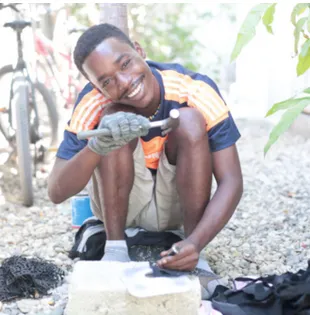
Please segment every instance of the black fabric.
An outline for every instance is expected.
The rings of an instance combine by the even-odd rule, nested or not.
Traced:
[[[255,279],[251,279],[242,277],[234,279],[237,281],[250,281],[245,287],[239,290],[231,290],[222,286],[217,286],[216,290],[211,298],[213,308],[219,311],[224,315],[249,315],[310,315],[310,260],[306,270],[300,270],[296,273],[287,272],[281,275],[272,275]]]
[[[199,268],[196,267],[194,270],[190,271],[184,271],[168,269],[159,267],[156,263],[150,262],[149,261],[150,267],[152,270],[152,276],[155,277],[177,277],[185,275],[193,275],[197,276],[201,279],[203,278],[206,283],[213,280],[220,279],[220,277],[216,275],[212,272]]]
[[[184,275],[189,275],[192,273],[188,271],[183,271],[168,269],[163,268],[159,267],[156,263],[151,263],[150,261],[150,267],[152,270],[152,276],[155,277],[178,277]]]
[[[128,247],[131,247],[135,245],[142,245],[146,246],[150,245],[157,246],[161,246],[167,249],[171,248],[172,245],[182,240],[180,237],[175,234],[171,232],[157,232],[143,231],[139,231],[135,236],[131,237],[126,237],[126,239]]]
[[[71,249],[67,255],[72,259],[79,258],[82,260],[100,260],[102,257],[104,252],[104,248],[106,240],[106,232],[99,232],[91,236],[86,243],[86,252],[78,252],[78,248],[85,232],[91,227],[100,225],[103,223],[99,220],[95,219],[94,220],[90,220],[83,224],[79,229],[75,235],[75,241]]]
[[[179,236],[171,232],[161,232],[139,231],[137,234],[131,237],[126,236],[126,240],[129,251],[130,258],[133,260],[138,261],[154,260],[159,258],[159,253],[163,250],[169,249],[173,244],[182,240]],[[103,257],[106,238],[106,232],[103,230],[92,235],[87,239],[85,248],[81,251],[78,250],[80,244],[87,231],[96,226],[97,226],[103,223],[99,220],[89,220],[80,227],[75,236],[75,241],[69,253],[69,257],[72,259],[79,258],[82,260],[99,260]]]
[[[65,272],[52,263],[39,258],[28,258],[21,256],[13,256],[4,260],[0,269],[0,301],[9,301],[18,298],[28,298],[37,297],[41,295],[46,295],[50,289],[54,288],[59,285],[63,279]]]

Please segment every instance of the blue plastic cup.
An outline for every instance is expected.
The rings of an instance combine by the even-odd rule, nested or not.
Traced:
[[[72,227],[74,228],[78,228],[82,225],[84,221],[93,215],[92,210],[91,212],[90,200],[89,196],[86,194],[80,194],[71,198],[72,214]]]

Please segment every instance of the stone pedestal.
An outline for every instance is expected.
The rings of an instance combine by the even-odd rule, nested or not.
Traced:
[[[71,279],[69,289],[69,297],[65,315],[156,315],[194,315],[198,313],[201,300],[200,285],[199,281],[197,277],[189,277],[187,291],[183,292],[144,297],[137,297],[130,294],[123,277],[125,269],[135,266],[147,266],[147,263],[141,262],[136,262],[124,263],[93,261],[89,262],[83,261],[79,261],[75,266]],[[154,281],[158,283],[155,278],[147,282]]]

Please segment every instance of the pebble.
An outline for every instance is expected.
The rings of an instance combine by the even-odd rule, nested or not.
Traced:
[[[62,306],[55,308],[53,311],[48,314],[49,315],[63,315],[64,311],[64,307]]]
[[[309,206],[310,193],[308,175],[310,171],[309,155],[310,149],[310,141],[288,133],[279,139],[278,143],[274,145],[264,159],[263,148],[267,140],[270,126],[266,121],[241,119],[236,121],[242,136],[237,145],[244,178],[244,191],[242,199],[231,220],[221,232],[205,249],[206,256],[213,270],[226,279],[242,276],[256,276],[305,269],[307,265],[307,257],[310,257],[310,234],[308,229],[310,225]],[[61,286],[52,290],[49,296],[38,299],[23,299],[16,302],[0,303],[0,315],[63,315],[68,296],[68,284],[74,262],[68,258],[67,253],[71,248],[76,230],[71,229],[71,209],[70,200],[58,205],[51,204],[46,193],[46,178],[49,173],[42,173],[37,179],[34,193],[35,197],[35,206],[26,209],[11,200],[2,205],[0,197],[0,262],[14,254],[23,254],[29,256],[37,256],[53,262],[65,270],[68,275]],[[18,178],[0,164],[0,170],[3,174],[0,183],[1,192],[7,199],[19,195],[18,186]]]
[[[28,313],[34,309],[37,309],[40,304],[40,301],[38,300],[27,299],[23,299],[16,302],[18,309],[23,313]]]

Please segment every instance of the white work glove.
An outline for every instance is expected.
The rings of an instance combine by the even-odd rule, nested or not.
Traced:
[[[118,112],[110,115],[103,116],[98,126],[98,129],[104,128],[110,130],[110,134],[108,136],[104,135],[91,137],[88,143],[88,147],[93,151],[98,154],[103,155],[107,154],[113,150],[118,149],[127,144],[134,139],[143,136],[147,135],[150,127],[150,123],[148,119],[142,116],[127,112]]]

